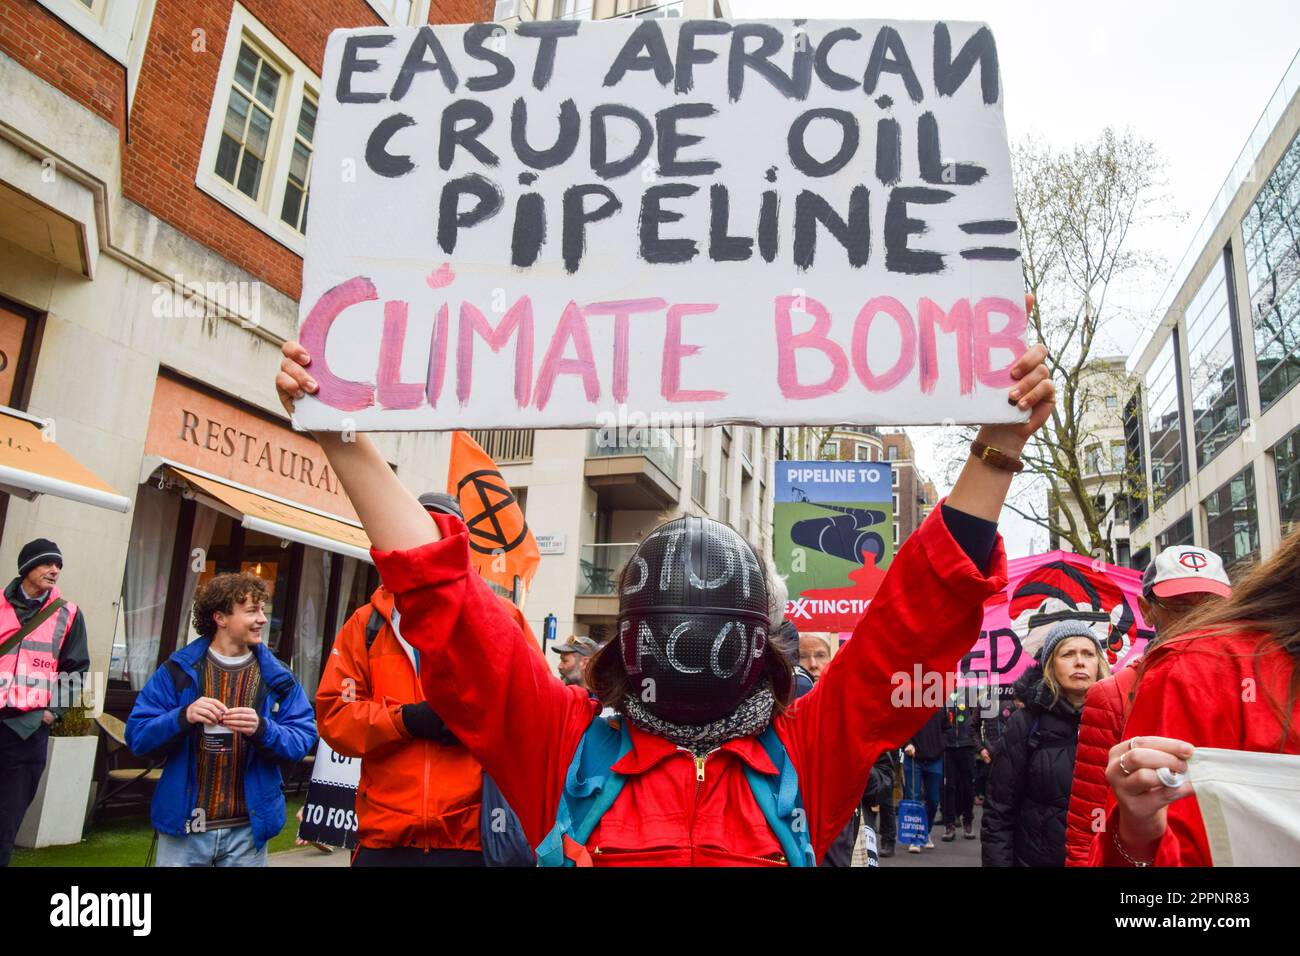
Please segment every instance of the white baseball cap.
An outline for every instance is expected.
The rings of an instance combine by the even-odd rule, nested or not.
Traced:
[[[1219,555],[1209,550],[1191,546],[1173,546],[1163,549],[1147,568],[1142,580],[1142,594],[1149,600],[1153,597],[1167,598],[1186,594],[1207,593],[1229,598],[1232,594],[1231,584]]]

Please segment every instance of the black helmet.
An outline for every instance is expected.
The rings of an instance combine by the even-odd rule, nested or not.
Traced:
[[[764,568],[752,546],[729,525],[707,518],[684,516],[661,525],[643,540],[622,574],[619,590],[618,634],[623,663],[631,680],[629,688],[652,714],[676,723],[701,724],[727,716],[743,701],[764,673],[760,661],[766,649],[769,623],[769,600]]]

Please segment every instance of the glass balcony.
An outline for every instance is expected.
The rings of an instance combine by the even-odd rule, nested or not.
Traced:
[[[679,443],[667,429],[629,428],[625,437],[616,429],[597,429],[589,432],[587,458],[641,455],[653,462],[668,479],[676,481]]]
[[[637,542],[627,543],[589,544],[580,546],[577,597],[605,597],[615,595],[619,572],[636,550]]]

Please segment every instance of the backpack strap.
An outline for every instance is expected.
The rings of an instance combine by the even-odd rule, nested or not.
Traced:
[[[770,723],[757,739],[777,769],[776,776],[761,773],[746,764],[744,771],[755,799],[784,852],[790,867],[816,866],[816,857],[811,843],[809,822],[802,802],[797,773],[782,742]]]
[[[385,622],[384,617],[378,609],[372,607],[371,613],[368,620],[365,631],[365,646],[368,654]]]
[[[597,715],[580,740],[565,777],[554,827],[536,849],[539,865],[546,867],[565,866],[592,866],[585,844],[598,823],[620,793],[626,777],[611,770],[612,765],[632,749],[631,736],[625,721],[616,726]]]

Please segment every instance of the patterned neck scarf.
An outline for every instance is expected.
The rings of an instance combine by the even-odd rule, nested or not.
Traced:
[[[702,756],[729,740],[758,735],[770,724],[774,706],[774,695],[770,681],[765,678],[743,702],[730,714],[718,720],[698,725],[672,723],[651,714],[634,694],[624,697],[622,709],[629,720],[641,730],[662,737],[676,745],[687,749],[697,756]]]

